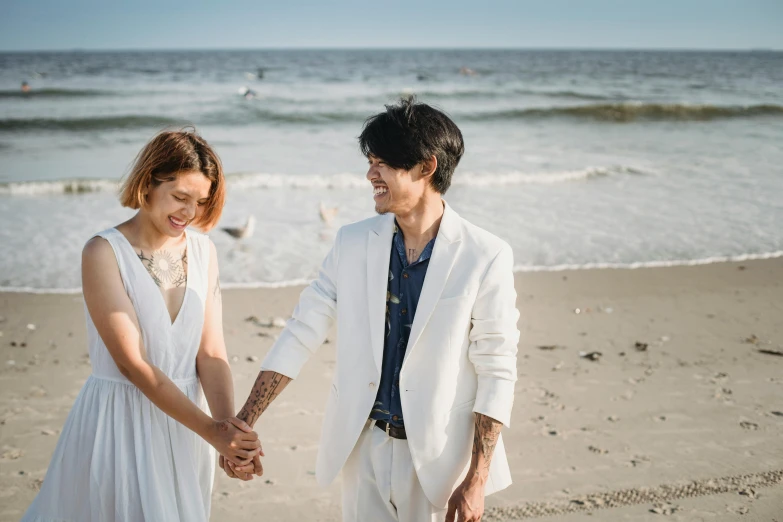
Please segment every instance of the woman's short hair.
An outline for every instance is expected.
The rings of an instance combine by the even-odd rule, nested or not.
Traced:
[[[176,131],[164,131],[155,136],[139,153],[128,176],[123,182],[120,193],[120,201],[123,206],[138,210],[143,204],[146,187],[156,187],[165,182],[174,181],[180,172],[199,171],[211,181],[211,186],[209,198],[200,217],[193,224],[206,232],[216,225],[222,213],[225,200],[225,180],[222,165],[218,156],[205,140],[196,133],[195,129],[184,129]]]
[[[368,119],[359,137],[360,151],[367,157],[372,155],[382,160],[393,168],[408,170],[434,156],[437,158],[437,167],[431,178],[431,184],[438,193],[445,194],[451,184],[453,174],[464,152],[464,143],[462,135],[456,124],[444,113],[424,103],[418,103],[413,96],[401,99],[396,105],[387,105],[386,110]]]

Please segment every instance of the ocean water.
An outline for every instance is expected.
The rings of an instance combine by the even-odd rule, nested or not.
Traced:
[[[518,271],[598,266],[648,266],[782,255],[783,231],[783,52],[524,51],[448,50],[300,51],[92,52],[0,54],[0,283],[0,289],[71,290],[80,287],[80,250],[90,236],[133,215],[116,202],[117,184],[144,143],[163,128],[192,124],[219,152],[229,176],[229,194],[221,226],[237,226],[254,214],[259,224],[253,237],[237,242],[218,229],[209,233],[218,248],[224,286],[285,285],[313,277],[339,226],[373,215],[372,195],[356,140],[364,120],[403,95],[413,94],[449,113],[463,131],[467,149],[446,199],[464,217],[506,239],[513,247]],[[333,224],[320,221],[319,204],[340,208]],[[256,97],[247,100],[238,93],[243,88],[253,89]],[[29,95],[19,92],[22,80],[31,83]]]

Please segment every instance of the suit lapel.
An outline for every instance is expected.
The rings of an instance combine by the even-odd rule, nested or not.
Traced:
[[[388,287],[388,280],[391,248],[392,244],[394,216],[390,214],[379,218],[375,227],[368,232],[367,275],[367,293],[372,353],[380,376],[382,366],[386,313],[386,295]]]
[[[427,270],[422,290],[420,296],[403,363],[405,362],[414,348],[431,316],[441,295],[456,259],[456,254],[461,242],[461,218],[446,203],[444,213]]]

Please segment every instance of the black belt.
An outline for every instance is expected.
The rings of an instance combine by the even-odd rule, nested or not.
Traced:
[[[404,427],[396,427],[384,421],[378,420],[375,422],[375,426],[386,433],[389,436],[396,439],[407,439],[406,432]]]

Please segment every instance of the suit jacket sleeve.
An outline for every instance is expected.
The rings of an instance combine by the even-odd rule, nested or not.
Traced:
[[[298,303],[290,319],[262,363],[262,369],[276,372],[294,379],[297,377],[302,367],[312,354],[323,344],[336,316],[337,302],[337,290],[336,286],[341,230],[337,235],[334,245],[323,261],[317,278],[303,290]]]
[[[516,307],[516,292],[514,287],[513,264],[513,255],[509,245],[505,245],[488,266],[480,285],[472,315],[472,327],[469,335],[470,343],[468,356],[473,365],[478,376],[477,394],[473,411],[490,417],[509,427],[514,397],[514,388],[517,377],[516,358],[519,335],[517,324],[519,313]]]

